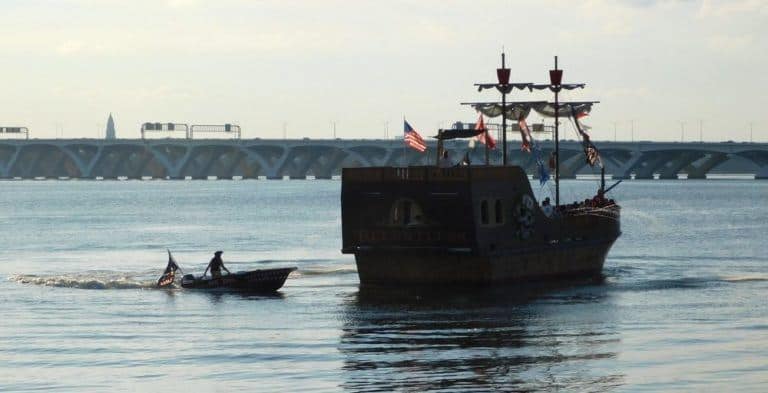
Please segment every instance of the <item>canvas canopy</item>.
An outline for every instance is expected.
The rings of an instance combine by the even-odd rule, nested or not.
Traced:
[[[482,83],[478,84],[474,84],[478,87],[478,91],[495,88],[500,92],[504,94],[509,94],[513,89],[523,90],[528,89],[529,91],[538,90],[542,90],[551,88],[551,85],[547,84],[519,83],[500,84],[496,83]],[[578,88],[584,88],[586,84],[563,84],[558,87],[563,90],[572,90]]]
[[[512,102],[506,104],[506,117],[512,119],[527,118],[531,110],[544,117],[550,118],[555,117],[555,108],[554,103],[548,102]],[[558,113],[558,117],[570,117],[574,112],[578,115],[591,113],[592,105],[598,102],[566,102],[559,104]],[[484,115],[492,118],[502,115],[502,104],[497,102],[491,103],[469,103],[471,106]]]
[[[486,131],[485,129],[443,129],[445,130],[440,130],[438,135],[433,137],[440,140],[445,140],[461,138],[471,138],[476,136]]]

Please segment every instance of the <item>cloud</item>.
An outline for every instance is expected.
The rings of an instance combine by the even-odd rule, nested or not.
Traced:
[[[83,48],[83,44],[81,41],[73,40],[69,40],[59,44],[55,49],[56,53],[66,56],[71,55],[77,54],[81,52]]]
[[[755,40],[753,35],[749,34],[718,34],[710,37],[707,42],[710,48],[720,51],[722,50],[727,51],[741,51],[748,50],[753,47]]]
[[[760,15],[764,16],[768,16],[768,3],[763,0],[704,0],[698,12],[698,16],[703,18],[712,17],[722,18],[727,17],[732,17],[744,14]]]
[[[201,0],[166,0],[167,7],[168,6],[172,8],[177,8],[196,7],[201,5],[202,4]]]
[[[515,75],[538,80],[551,65],[551,54],[561,55],[569,75],[598,89],[574,92],[575,99],[593,98],[605,101],[606,114],[594,117],[618,119],[634,116],[633,110],[660,96],[679,104],[673,112],[659,114],[659,124],[684,117],[695,118],[710,101],[718,101],[738,118],[759,112],[759,92],[768,88],[759,78],[740,91],[745,76],[768,65],[766,0],[595,0],[524,2],[490,0],[481,7],[469,0],[380,1],[304,0],[14,0],[0,3],[0,80],[12,92],[0,107],[9,116],[27,116],[31,121],[52,122],[39,108],[72,114],[68,128],[81,121],[83,130],[93,125],[92,117],[102,122],[105,110],[124,110],[121,119],[186,115],[248,117],[259,106],[251,122],[280,125],[286,118],[294,130],[304,125],[286,109],[285,101],[302,108],[308,129],[316,122],[333,118],[344,124],[376,128],[370,119],[397,121],[395,113],[418,113],[424,124],[473,116],[454,101],[488,98],[476,96],[470,84],[492,76],[501,46],[506,44]],[[690,85],[734,86],[730,96],[690,93]],[[339,107],[354,107],[339,115]],[[60,87],[50,95],[51,85]]]
[[[594,94],[597,96],[604,97],[605,99],[616,100],[635,99],[642,98],[648,98],[653,96],[650,88],[643,86],[639,86],[637,87],[618,87],[599,89],[594,89]]]

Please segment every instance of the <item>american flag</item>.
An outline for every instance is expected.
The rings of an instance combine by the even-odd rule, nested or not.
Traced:
[[[407,121],[404,121],[404,141],[407,146],[412,148],[420,152],[424,152],[427,148],[426,143],[416,130],[415,131]]]

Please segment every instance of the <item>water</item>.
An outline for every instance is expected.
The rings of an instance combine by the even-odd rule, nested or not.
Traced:
[[[353,259],[340,253],[339,181],[123,181],[17,181],[0,183],[0,300],[4,306],[0,326],[0,391],[260,391],[523,390],[604,391],[764,391],[768,378],[768,270],[764,239],[768,229],[768,183],[756,181],[627,181],[614,191],[623,206],[623,234],[607,258],[604,280],[489,290],[476,293],[392,291],[359,292]],[[170,248],[185,271],[201,272],[214,250],[223,249],[225,262],[231,270],[296,265],[299,269],[276,297],[151,289],[165,265],[165,248]],[[564,181],[565,200],[594,193],[595,181]]]

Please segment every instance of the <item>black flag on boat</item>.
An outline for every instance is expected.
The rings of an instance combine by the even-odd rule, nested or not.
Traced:
[[[170,251],[168,249],[168,256],[169,258],[167,266],[162,276],[158,280],[157,286],[161,287],[168,286],[174,282],[175,277],[175,273],[177,270],[181,270],[174,259]]]
[[[582,126],[579,121],[579,118],[586,116],[586,112],[577,113],[575,109],[571,107],[571,115],[578,132],[582,138],[582,145],[586,158],[586,162],[591,166],[598,164],[602,167],[603,165],[597,148],[591,141],[589,136],[582,128]]]

